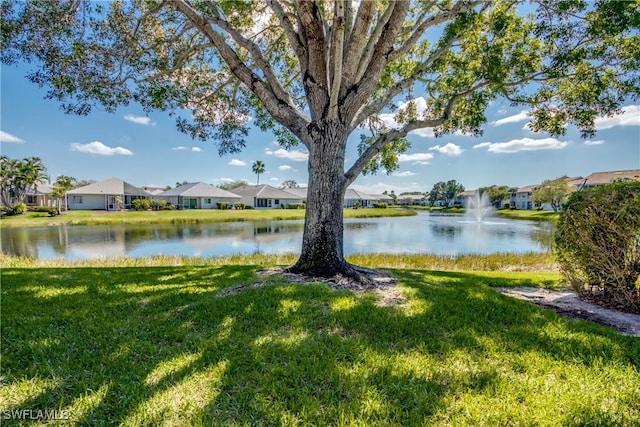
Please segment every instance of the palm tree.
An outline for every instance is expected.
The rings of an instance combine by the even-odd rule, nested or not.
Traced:
[[[19,174],[21,178],[23,188],[23,192],[20,201],[22,201],[26,193],[30,190],[35,194],[38,184],[42,184],[48,180],[48,176],[45,172],[46,168],[39,157],[30,157],[22,161]]]
[[[51,195],[56,201],[56,207],[59,213],[61,210],[61,202],[65,197],[68,191],[73,187],[73,183],[76,182],[76,178],[69,177],[64,175],[60,175],[57,179],[53,186],[52,190]],[[65,211],[66,209],[66,202],[65,204]]]
[[[257,176],[257,183],[259,186],[259,175],[265,172],[265,165],[262,161],[258,160],[252,164],[252,170]]]

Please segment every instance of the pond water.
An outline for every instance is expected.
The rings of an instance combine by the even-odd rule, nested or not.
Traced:
[[[224,256],[236,254],[275,253],[299,253],[302,239],[303,220],[285,221],[185,224],[110,225],[98,226],[67,226],[3,229],[1,233],[1,251],[8,255],[47,259],[77,260],[104,257],[141,257],[159,255],[204,256]],[[553,224],[548,222],[535,222],[492,218],[479,224],[462,215],[419,212],[417,216],[345,220],[344,255],[359,253],[375,253],[408,254],[425,253],[442,255],[481,254],[504,252],[517,253],[550,251],[553,233]]]

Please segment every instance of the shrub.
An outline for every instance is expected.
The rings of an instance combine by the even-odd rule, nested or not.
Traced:
[[[245,203],[240,202],[236,202],[234,205],[234,208],[237,210],[244,210],[246,206]]]
[[[148,199],[134,199],[132,202],[132,208],[137,211],[150,210],[152,209],[154,202]]]
[[[32,212],[48,213],[49,217],[54,217],[60,214],[57,208],[56,207],[48,206],[37,206],[35,207],[30,207],[28,210]]]
[[[173,210],[174,206],[163,199],[159,200],[156,200],[152,201],[152,209],[155,210]]]
[[[230,209],[230,203],[228,202],[217,202],[216,204],[218,209],[223,210],[225,210]]]
[[[383,202],[378,202],[380,203],[373,203],[373,208],[386,208],[388,207],[387,203]]]
[[[288,209],[304,209],[305,207],[305,205],[301,203],[292,203],[287,206]]]
[[[640,312],[640,289],[637,284],[640,273],[640,182],[620,181],[573,193],[569,198],[561,214],[555,236],[555,250],[562,273],[565,278],[578,293],[592,298],[601,303],[610,304],[635,312]]]
[[[20,202],[11,206],[11,213],[15,215],[22,214],[26,212],[27,210],[27,206],[24,202]]]

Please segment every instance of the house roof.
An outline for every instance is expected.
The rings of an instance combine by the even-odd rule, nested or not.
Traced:
[[[266,199],[300,200],[300,197],[287,191],[281,190],[266,184],[261,185],[252,185],[235,188],[233,190],[234,193],[244,197],[254,197]]]
[[[77,188],[69,191],[68,194],[113,195],[132,195],[149,196],[151,194],[118,178],[113,177],[108,179]]]
[[[463,197],[471,197],[475,196],[478,190],[467,190],[458,194],[458,196]]]
[[[289,188],[285,190],[283,190],[287,192],[295,195],[300,198],[304,198],[303,199],[307,197],[307,192],[308,188],[306,187],[302,187],[300,188]]]
[[[172,189],[156,194],[159,196],[173,196],[196,197],[223,198],[231,198],[240,199],[241,196],[206,183],[200,182],[184,184]]]
[[[42,183],[38,183],[35,187],[35,192],[32,188],[28,189],[27,194],[31,195],[44,194],[49,194],[51,193],[53,189],[50,185]]]
[[[538,184],[534,184],[536,185],[530,185],[518,188],[516,192],[517,193],[524,193],[531,192],[540,185]]]
[[[345,193],[344,199],[349,199],[370,200],[378,200],[378,197],[359,191],[348,187]]]
[[[375,199],[380,200],[392,201],[393,199],[392,197],[386,194],[376,194],[372,195]]]
[[[625,179],[640,180],[640,169],[633,169],[631,170],[623,170],[615,171],[597,172],[593,173],[588,176],[587,177],[584,185],[600,185],[604,184],[609,183],[617,179]]]

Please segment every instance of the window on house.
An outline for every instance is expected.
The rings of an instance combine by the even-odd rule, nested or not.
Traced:
[[[81,204],[83,203],[83,199],[82,196],[72,196],[71,203],[76,204]]]
[[[279,205],[280,204],[279,199],[275,199],[274,202],[275,205]]]
[[[210,204],[212,203],[212,199],[210,198],[206,198],[205,201],[206,204]]]

